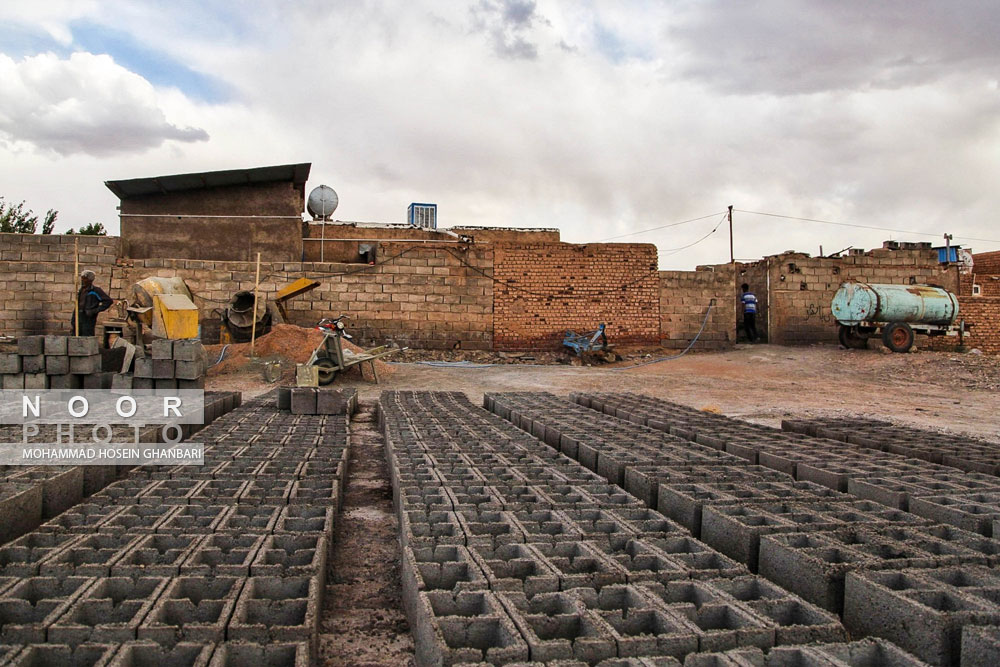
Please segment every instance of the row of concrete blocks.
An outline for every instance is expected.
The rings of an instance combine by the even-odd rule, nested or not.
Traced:
[[[653,545],[646,545],[648,537],[631,538],[613,559],[608,558],[614,551],[611,543],[568,542],[495,544],[495,536],[510,531],[495,531],[488,542],[480,542],[474,538],[470,544],[465,528],[470,517],[459,512],[430,516],[418,511],[416,517],[406,513],[401,539],[413,532],[423,535],[425,528],[447,525],[454,516],[459,530],[437,531],[424,546],[406,546],[407,559],[403,571],[415,575],[407,587],[439,596],[440,604],[456,605],[455,591],[481,591],[485,588],[497,591],[499,596],[518,594],[527,602],[567,589],[579,592],[590,589],[593,595],[621,584],[661,578],[670,586],[690,585],[691,580],[670,582],[669,568],[651,564],[668,562],[670,556]],[[403,506],[456,507],[455,501],[462,497],[461,506],[472,507],[471,501],[494,503],[498,497],[495,487],[462,486],[459,494],[446,484],[447,478],[456,474],[463,481],[470,477],[486,479],[488,470],[462,470],[459,464],[472,462],[473,458],[462,454],[456,459],[441,448],[437,453],[423,455],[405,454],[393,457],[392,444],[396,439],[390,431],[387,441],[391,459],[398,464],[438,462],[448,459],[447,474],[431,469],[429,479],[407,479],[408,474],[397,471],[394,485],[410,482],[398,495]],[[469,637],[474,621],[467,615],[444,622],[432,622],[427,625],[424,640],[417,639],[432,654],[423,656],[429,661],[453,657],[457,647],[450,645]],[[505,630],[502,616],[485,619],[475,627],[483,634],[479,646],[463,648],[472,651],[466,658],[499,660],[514,644],[505,644],[501,635],[516,644],[516,635]],[[567,521],[561,517],[572,516],[573,510],[526,511],[530,517],[561,526],[552,528],[552,534],[563,534]],[[537,652],[553,646],[565,657],[572,654],[575,642],[557,638],[538,643],[530,653],[533,661]],[[618,517],[615,510],[591,511],[587,515],[611,523]],[[437,540],[450,540],[461,533],[469,546],[441,544]],[[471,518],[502,519],[502,514],[481,510]],[[477,592],[471,606],[483,608],[485,596]],[[587,655],[589,638],[582,638],[577,649]],[[670,641],[667,637],[647,638],[646,645]],[[423,600],[425,614],[410,614],[424,618],[433,617],[433,611],[426,613],[426,605],[435,603]],[[454,623],[456,636],[445,637],[449,623]],[[489,466],[497,463],[491,453],[483,463]],[[780,590],[759,578],[757,584]],[[519,512],[509,512],[511,520],[520,519]],[[687,545],[697,544],[694,539],[683,537]],[[552,623],[539,622],[551,633]],[[579,563],[581,572],[571,571],[574,563]],[[529,626],[519,625],[510,617],[516,629]],[[793,632],[809,632],[797,626]],[[434,653],[447,646],[449,651]],[[393,420],[380,419],[386,425]],[[617,571],[612,563],[626,571]],[[406,498],[416,499],[412,505]]]
[[[282,642],[307,640],[306,662],[311,665],[318,636],[317,625],[327,558],[342,481],[338,464],[313,459],[318,447],[274,447],[249,445],[238,449],[223,446],[213,466],[220,477],[185,479],[181,470],[197,470],[190,466],[172,466],[166,479],[152,479],[163,471],[136,468],[131,475],[4,549],[0,555],[9,588],[0,595],[0,641],[5,641],[6,633],[18,633],[25,617],[35,614],[28,626],[51,622],[54,628],[76,605],[56,595],[42,595],[68,604],[57,618],[22,608],[21,598],[39,599],[30,582],[81,578],[96,582],[135,581],[159,576],[166,583],[159,597],[146,590],[139,594],[146,615],[132,618],[129,627],[136,631],[117,641],[151,639],[169,648],[177,642],[192,641],[206,645],[223,641]],[[229,433],[245,424],[255,424],[260,434],[286,429],[271,400],[256,399],[206,429],[208,435]],[[98,612],[81,612],[73,618],[82,641],[92,641],[106,629]],[[243,468],[230,470],[226,464],[250,459],[258,449],[267,454],[256,459],[251,470],[273,470],[272,474],[247,480]],[[341,438],[337,456],[343,456],[347,445],[346,423],[332,430]],[[236,588],[217,592],[213,587],[226,580],[239,582]],[[16,641],[57,641],[46,628],[41,640],[22,637]],[[182,585],[183,593],[174,600],[168,592]]]
[[[324,588],[317,577],[155,576],[92,577],[67,576],[63,577],[35,577],[19,580],[0,594],[0,643],[9,645],[50,643],[77,646],[87,643],[116,643],[140,640],[152,641],[167,647],[183,642],[210,644],[226,641],[241,641],[265,644],[272,642],[300,642],[309,637],[310,653],[314,652]]]
[[[973,472],[980,472],[995,475],[1000,471],[1000,457],[997,453],[996,444],[975,438],[939,433],[911,427],[898,426],[874,420],[843,420],[819,419],[782,420],[782,428],[786,431],[833,439],[872,449],[887,451],[946,465]]]
[[[215,643],[181,642],[169,647],[150,641],[132,641],[121,643],[90,643],[73,646],[65,644],[51,643],[24,645],[0,645],[0,664],[16,667],[35,667],[43,665],[102,667],[244,667],[248,665],[266,665],[270,667],[308,667],[310,663],[308,643],[294,641],[263,644],[238,641]]]
[[[283,411],[288,411],[293,414],[302,415],[352,415],[356,412],[358,400],[356,389],[343,389],[304,387],[292,387],[284,386],[277,389],[277,409]]]
[[[158,533],[104,532],[81,534],[46,532],[31,533],[0,549],[0,577],[59,576],[110,576],[115,577],[200,575],[263,576],[322,576],[329,548],[329,534],[321,530],[266,533],[260,530],[247,529],[239,532]]]
[[[990,475],[962,472],[946,466],[904,459],[898,454],[862,450],[832,454],[825,452],[826,445],[821,441],[804,441],[790,452],[778,452],[763,445],[745,445],[715,438],[728,452],[740,454],[751,461],[794,475],[800,480],[808,480],[909,511],[932,520],[949,524],[992,537],[994,524],[1000,525],[1000,479]],[[577,402],[601,406],[605,412],[615,411],[615,395],[606,395],[599,401],[593,397],[577,395]],[[640,410],[625,401],[636,420],[649,419],[660,413],[653,407],[644,407]],[[804,455],[799,449],[806,446],[823,453],[817,456]],[[692,436],[699,442],[712,441],[712,436],[699,432]],[[709,421],[724,421],[723,417],[710,417]]]
[[[33,530],[45,520],[55,516],[105,488],[130,470],[129,466],[40,466],[21,470],[12,475],[8,470],[0,484],[0,515],[5,518],[0,524],[0,545]],[[205,422],[209,423],[237,406],[240,400],[238,392],[212,393],[205,396]],[[158,427],[147,427],[139,437],[142,443],[163,442],[163,431]],[[14,434],[10,428],[4,430],[5,441],[18,441],[22,434]],[[185,425],[186,435],[195,432],[200,425]],[[39,430],[43,437],[47,431]]]
[[[714,505],[704,508],[702,538],[732,556],[741,550],[749,558],[758,547],[761,574],[827,609],[841,612],[851,632],[889,637],[934,664],[959,665],[958,648],[963,625],[996,621],[983,605],[1000,602],[1000,596],[982,580],[978,580],[987,603],[976,600],[964,607],[952,597],[936,592],[932,595],[913,593],[905,604],[885,599],[885,588],[872,591],[874,580],[881,578],[893,582],[890,588],[906,588],[893,570],[900,567],[927,568],[910,572],[919,581],[942,578],[960,588],[973,585],[974,573],[993,573],[984,567],[996,565],[1000,543],[947,525],[870,526],[866,529],[822,527],[825,532],[773,534],[771,528],[780,525],[780,513],[768,512],[766,506]],[[913,622],[914,606],[923,606],[923,613],[932,616],[926,623]],[[887,608],[902,609],[889,624],[882,621]],[[853,581],[851,596],[846,595],[846,579]],[[976,610],[977,614],[951,614],[958,610]],[[929,625],[937,630],[928,634]],[[970,657],[977,652],[970,648]]]

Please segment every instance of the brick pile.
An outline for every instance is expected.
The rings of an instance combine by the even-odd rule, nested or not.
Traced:
[[[102,360],[97,339],[93,337],[79,337],[52,335],[39,336],[22,336],[17,340],[16,351],[0,353],[0,379],[3,389],[17,390],[68,389],[110,389],[110,375],[102,372]]]
[[[199,339],[156,339],[151,344],[150,356],[139,356],[139,349],[134,360],[134,374],[115,374],[112,380],[112,389],[152,389],[161,390],[184,389],[203,389],[206,368],[204,347]]]
[[[496,244],[494,251],[494,330],[493,347],[500,350],[531,349],[558,349],[567,330],[582,332],[596,330],[600,323],[606,323],[608,338],[616,344],[655,344],[659,341],[660,327],[659,301],[660,293],[656,247],[648,244],[591,244],[579,245],[560,243],[556,244]]]

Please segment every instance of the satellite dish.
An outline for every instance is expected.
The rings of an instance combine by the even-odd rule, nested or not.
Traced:
[[[326,185],[320,185],[312,190],[308,196],[307,205],[307,210],[314,220],[329,220],[339,203],[339,199],[337,193],[330,187]]]

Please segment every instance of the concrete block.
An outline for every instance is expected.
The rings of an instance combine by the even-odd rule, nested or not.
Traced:
[[[133,375],[125,373],[115,373],[112,377],[112,390],[129,390],[133,389]]]
[[[291,414],[303,414],[307,415],[316,414],[317,392],[315,388],[307,387],[294,387],[291,392]]]
[[[101,362],[101,358],[99,354],[84,356],[71,356],[69,359],[69,372],[76,374],[84,375],[96,373],[102,371]]]
[[[49,375],[65,375],[70,373],[70,357],[65,355],[57,356],[53,356],[45,355],[45,372]]]
[[[90,357],[88,356],[99,355],[99,343],[96,337],[86,336],[77,337],[71,336],[67,338],[67,353],[71,356]]]
[[[21,372],[16,374],[5,374],[0,376],[0,380],[2,380],[2,388],[6,390],[20,390],[24,389],[24,376]]]
[[[192,642],[182,641],[176,643],[162,644],[146,640],[124,642],[107,667],[207,667],[215,649],[215,643]]]
[[[187,535],[153,534],[144,537],[110,568],[111,576],[135,577],[144,575],[172,577],[179,574],[181,564],[185,562],[204,539],[203,535]]]
[[[419,591],[443,590],[450,591],[473,590],[487,590],[488,584],[483,574],[466,547],[455,545],[444,545],[433,547],[404,547],[401,570],[404,599],[414,599]]]
[[[251,577],[271,577],[291,576],[302,577],[313,576],[321,579],[325,576],[328,553],[328,539],[325,533],[313,533],[291,534],[273,534],[267,537],[251,565]]]
[[[764,653],[757,647],[746,647],[723,652],[703,653],[691,653],[684,660],[684,667],[765,667],[766,663]]]
[[[166,534],[202,534],[209,535],[218,531],[223,521],[233,513],[236,508],[228,505],[191,504],[178,506],[163,517],[163,521],[156,525],[155,532]],[[150,511],[159,511],[162,515],[163,509],[153,506]],[[206,545],[200,544],[197,549],[201,549]]]
[[[43,390],[49,388],[49,382],[48,377],[44,372],[34,373],[28,373],[24,373],[24,388],[27,390]]]
[[[204,376],[205,372],[204,362],[199,359],[192,361],[183,361],[179,360],[174,362],[175,366],[174,374],[178,379],[195,380]]]
[[[22,371],[27,374],[45,373],[45,356],[40,354],[38,355],[33,355],[21,356],[21,361]]]
[[[3,664],[28,665],[107,665],[119,648],[118,643],[92,643],[81,645],[71,645],[59,643],[47,643],[45,644],[33,644],[26,647],[12,661],[3,660]],[[4,655],[0,653],[0,660]]]
[[[153,358],[152,363],[152,377],[155,379],[171,379],[175,378],[175,362],[171,359],[161,359]]]
[[[0,595],[0,644],[45,644],[47,629],[82,595],[94,584],[94,578],[72,576],[74,577],[31,577],[23,580]]]
[[[48,629],[47,642],[77,645],[85,642],[114,643],[134,640],[140,624],[169,583],[166,577],[143,576],[138,578],[124,577],[99,578]]]
[[[782,646],[774,648],[767,654],[767,667],[826,667],[830,665],[837,665],[893,667],[928,667],[927,663],[883,639],[868,638],[848,643],[837,643],[806,646]]]
[[[232,509],[218,525],[216,532],[234,532],[263,534],[272,532],[285,505],[247,504],[241,504]]]
[[[850,632],[883,637],[931,664],[948,666],[960,664],[961,635],[963,626],[997,624],[1000,620],[1000,576],[988,568],[951,568],[924,572],[917,570],[855,572],[848,573],[845,594],[844,623]]]
[[[23,336],[18,338],[17,343],[17,354],[24,356],[29,356],[42,355],[44,352],[44,336],[32,335],[34,336]]]
[[[226,625],[233,613],[238,598],[244,587],[246,578],[223,576],[209,577],[181,576],[170,580],[169,585],[139,627],[137,633],[138,639],[147,639],[162,644],[172,645],[176,642],[220,642],[226,637]]]
[[[267,536],[263,534],[244,534],[218,533],[207,536],[180,567],[181,574],[188,576],[237,576],[244,577],[249,575],[251,566]]]
[[[204,390],[205,386],[205,379],[203,375],[196,379],[177,379],[177,388],[184,390]]]
[[[92,576],[101,577],[109,576],[110,568],[128,553],[142,537],[125,534],[95,534],[83,536],[40,563],[39,574],[44,577]]]
[[[243,667],[247,665],[266,665],[270,667],[307,667],[311,665],[309,644],[305,642],[296,642],[259,644],[243,642],[226,642],[218,645],[212,657],[209,667]]]
[[[155,360],[170,360],[174,359],[174,341],[170,339],[154,339],[151,344],[151,357]]]
[[[5,543],[33,530],[41,524],[43,515],[43,502],[44,492],[41,484],[30,478],[23,478],[19,481],[8,478],[5,482],[0,482],[0,516],[6,517],[4,521],[0,522],[0,543]]]
[[[1000,626],[966,626],[962,627],[961,646],[961,667],[994,667],[998,656],[1000,656]]]
[[[494,548],[484,545],[471,547],[469,551],[486,578],[490,589],[494,591],[509,591],[518,592],[530,597],[540,593],[554,592],[558,591],[560,581],[557,572],[550,567],[532,550],[521,544],[506,544]]]
[[[148,389],[154,389],[154,382],[152,378],[145,377],[141,377],[137,375],[133,375],[132,386],[133,390]]]
[[[84,389],[111,389],[113,372],[95,372],[88,375],[81,375]]]
[[[137,378],[153,378],[153,359],[146,357],[136,357],[134,361],[134,376]]]
[[[22,368],[21,357],[14,353],[5,353],[0,355],[0,374],[18,374],[22,372]]]
[[[175,340],[173,346],[173,358],[178,361],[203,361],[205,357],[204,347],[200,339],[184,339],[182,340]]]
[[[950,524],[989,537],[993,535],[993,521],[1000,519],[999,496],[992,497],[992,494],[978,494],[972,493],[956,497],[942,496],[915,497],[910,499],[909,511],[915,514],[937,522]]]
[[[42,561],[73,543],[79,536],[69,533],[65,534],[30,532],[0,548],[0,562],[4,576],[24,577],[36,575]]]
[[[341,414],[349,415],[353,413],[356,407],[357,397],[357,391],[354,389],[340,390],[324,388],[320,388],[317,392],[316,404],[316,414],[338,415]]]
[[[158,378],[153,380],[154,389],[159,390],[168,390],[166,391],[175,390],[178,388],[177,380],[171,378],[169,379],[162,379]]]
[[[290,411],[291,407],[291,397],[292,387],[282,386],[277,388],[277,410],[286,410]]]
[[[40,468],[30,469],[10,477],[11,481],[28,484],[40,484],[42,488],[42,511],[43,519],[52,518],[80,502],[83,497],[83,490],[84,468],[80,466],[45,466]]]
[[[227,639],[265,644],[271,642],[293,642],[307,639],[310,643],[311,652],[315,655],[318,630],[319,616],[322,605],[323,587],[318,577],[289,577],[252,577],[247,580],[238,600],[226,632]]]
[[[58,335],[45,335],[43,343],[43,352],[46,356],[53,355],[68,355],[67,337]]]
[[[62,375],[49,375],[49,388],[54,389],[81,389],[83,384],[79,375],[67,374]]]

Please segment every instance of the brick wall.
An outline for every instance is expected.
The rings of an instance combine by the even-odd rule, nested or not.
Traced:
[[[428,245],[401,247],[397,244],[390,249],[379,247],[380,257],[395,259],[374,267],[355,264],[261,262],[261,291],[272,293],[303,275],[316,278],[321,284],[318,288],[287,302],[290,323],[306,326],[314,325],[322,317],[349,314],[348,331],[362,344],[396,342],[402,346],[432,348],[490,349],[492,338],[492,281],[461,262],[453,254],[486,274],[492,267],[492,252],[486,248],[460,252],[456,248]],[[148,259],[128,262],[116,267],[112,285],[116,294],[126,296],[134,282],[150,276],[182,277],[195,295],[204,331],[219,320],[213,310],[224,306],[235,292],[254,288],[255,263],[192,260]]]
[[[886,284],[907,284],[911,282],[935,284],[956,292],[958,288],[958,267],[945,269],[938,263],[936,251],[928,250],[899,251],[877,249],[864,254],[837,258],[810,258],[800,254],[787,254],[768,258],[770,285],[769,304],[770,342],[778,344],[807,344],[817,342],[837,342],[838,327],[830,311],[833,296],[843,281],[854,280]]]
[[[994,252],[976,253],[973,254],[973,271],[978,274],[1000,274],[1000,251],[992,251]]]
[[[576,245],[563,243],[501,244],[494,245],[494,274],[497,280],[494,299],[494,348],[501,350],[532,349],[558,349],[567,330],[582,332],[595,330],[600,323],[606,323],[609,340],[617,344],[656,344],[660,334],[659,298],[660,292],[656,247],[649,244],[594,244]]]
[[[692,349],[720,349],[732,344],[735,334],[734,302],[732,298],[733,286],[733,267],[726,265],[715,267],[701,267],[695,271],[660,271],[660,341],[663,346],[672,349],[684,349],[692,341],[704,322],[706,326]],[[714,301],[712,312],[706,317],[709,305]]]
[[[69,334],[76,293],[76,277],[74,271],[74,242],[79,246],[80,270],[89,269],[98,274],[94,283],[108,290],[118,249],[118,237],[59,235],[0,234],[0,333],[11,335],[54,333]]]

